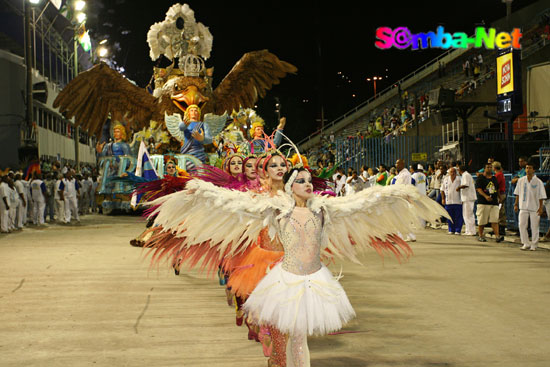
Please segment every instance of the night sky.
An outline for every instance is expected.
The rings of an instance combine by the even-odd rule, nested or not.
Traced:
[[[244,53],[255,50],[268,49],[280,58],[297,66],[298,73],[284,79],[268,93],[266,98],[258,102],[258,111],[270,128],[276,126],[275,97],[282,103],[282,115],[287,116],[287,131],[296,142],[320,127],[321,97],[327,123],[374,95],[373,86],[365,81],[367,77],[378,75],[389,78],[377,83],[378,92],[440,54],[443,50],[379,50],[374,45],[376,28],[383,26],[391,27],[406,26],[414,33],[432,31],[442,24],[447,32],[464,32],[472,34],[476,25],[486,24],[505,16],[507,10],[501,0],[421,1],[397,1],[363,2],[342,0],[332,2],[310,1],[186,1],[195,13],[195,19],[208,27],[214,38],[212,54],[206,62],[207,67],[215,67],[213,87],[217,85]],[[88,27],[96,40],[107,36],[117,64],[124,67],[126,76],[143,87],[148,83],[155,63],[150,59],[146,36],[151,24],[164,20],[166,11],[176,2],[163,0],[150,1],[130,0],[88,1]],[[512,10],[534,2],[534,0],[515,0]],[[166,59],[159,66],[169,65]]]

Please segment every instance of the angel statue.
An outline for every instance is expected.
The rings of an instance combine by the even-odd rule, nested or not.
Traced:
[[[131,155],[130,147],[126,141],[126,131],[125,127],[121,124],[116,124],[113,128],[113,141],[108,143],[105,141],[102,143],[97,142],[96,149],[97,153],[101,156],[112,156]]]
[[[165,121],[168,131],[178,140],[182,143],[180,153],[193,155],[203,163],[207,162],[207,157],[204,146],[212,143],[212,136],[217,134],[221,131],[227,120],[227,113],[221,116],[209,114],[205,115],[204,121],[201,121],[201,110],[199,106],[192,104],[186,108],[183,120],[178,112],[171,115],[165,114]]]
[[[429,221],[448,215],[440,205],[423,195],[410,185],[379,186],[342,197],[324,197],[313,194],[313,178],[307,169],[299,164],[283,176],[284,190],[273,196],[226,189],[201,180],[189,180],[186,190],[171,194],[151,202],[155,206],[151,216],[156,215],[155,224],[159,233],[152,236],[145,246],[151,248],[153,263],[181,261],[185,265],[202,267],[216,265],[229,258],[238,258],[257,242],[264,227],[270,238],[281,242],[284,250],[283,258],[259,282],[251,292],[243,306],[250,320],[259,325],[273,326],[288,336],[286,344],[286,366],[310,367],[310,360],[307,338],[312,335],[324,335],[338,330],[356,315],[343,288],[322,260],[330,261],[333,257],[345,258],[360,264],[359,255],[371,247],[381,254],[388,251],[400,259],[413,251],[396,233],[408,233],[419,218]]]

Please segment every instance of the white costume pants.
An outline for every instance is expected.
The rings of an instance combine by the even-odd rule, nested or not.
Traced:
[[[22,201],[19,206],[17,208],[16,218],[16,222],[15,226],[18,228],[23,228],[23,227],[25,223],[24,221],[26,216],[27,205],[23,206],[23,205]]]
[[[520,238],[523,245],[529,246],[532,248],[537,248],[539,237],[539,230],[540,216],[535,211],[519,210],[519,222]],[[528,225],[530,220],[531,224],[531,230],[532,238],[529,242],[528,229]]]
[[[0,204],[0,230],[5,233],[9,231],[10,225],[9,210],[5,209],[3,204]]]
[[[43,225],[44,223],[44,218],[45,208],[46,204],[44,200],[40,201],[34,201],[33,199],[33,224],[37,225]]]
[[[474,211],[474,205],[475,201],[463,201],[462,204],[463,217],[465,225],[465,234],[473,235],[476,234],[475,220]]]
[[[15,230],[16,228],[16,223],[17,207],[15,206],[11,206],[9,212],[9,229],[11,230]]]
[[[78,205],[77,198],[75,197],[65,197],[65,221],[70,224],[71,218],[71,211],[76,221],[80,221],[78,210]]]
[[[81,209],[82,214],[88,214],[89,210],[89,197],[87,193],[83,193],[80,198],[79,202]]]
[[[65,222],[65,202],[62,200],[56,199],[55,202],[55,207],[56,211],[55,213],[58,221],[61,222]]]
[[[22,215],[23,225],[27,224],[28,222],[28,212],[30,204],[29,198],[25,197],[25,200],[26,206],[22,208]]]

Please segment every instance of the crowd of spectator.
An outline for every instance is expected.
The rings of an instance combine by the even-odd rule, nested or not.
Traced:
[[[43,226],[56,223],[61,224],[80,223],[80,216],[98,211],[95,194],[98,189],[99,181],[96,168],[85,164],[78,173],[70,164],[61,165],[58,161],[41,160],[39,164],[31,164],[32,172],[25,173],[21,170],[6,169],[0,178],[0,233],[7,233],[21,231],[27,226]]]
[[[539,239],[539,225],[541,216],[550,216],[550,189],[550,179],[545,184],[534,174],[536,164],[521,156],[518,162],[520,167],[511,180],[512,189],[507,188],[501,163],[490,157],[482,169],[470,173],[466,167],[458,162],[446,163],[440,160],[425,167],[419,163],[405,168],[402,159],[390,166],[382,164],[377,167],[361,167],[360,172],[352,168],[345,169],[338,167],[332,177],[330,178],[336,195],[343,196],[379,185],[383,186],[402,183],[414,185],[421,194],[426,195],[444,206],[451,218],[451,222],[443,218],[435,223],[423,224],[433,228],[440,228],[446,224],[449,235],[476,236],[479,242],[487,242],[485,227],[491,227],[495,242],[502,242],[506,233],[506,207],[507,193],[512,192],[516,196],[514,209],[517,213],[522,250],[536,250]],[[550,229],[543,239],[550,240]],[[531,238],[528,233],[528,226],[530,226]],[[408,234],[407,238],[412,239],[412,234]]]

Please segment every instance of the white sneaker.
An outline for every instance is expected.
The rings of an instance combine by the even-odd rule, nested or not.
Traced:
[[[461,235],[461,233],[459,232],[455,232],[455,235]]]
[[[536,251],[536,247],[530,247],[530,251]]]
[[[520,249],[522,250],[526,250],[530,249],[530,246],[528,245],[523,245]]]

